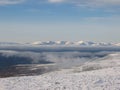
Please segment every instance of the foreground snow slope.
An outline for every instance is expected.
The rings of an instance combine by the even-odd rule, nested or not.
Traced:
[[[120,90],[120,67],[113,67],[115,68],[110,68],[98,70],[91,71],[79,73],[73,73],[69,70],[70,71],[66,70],[54,72],[47,74],[39,76],[22,77],[18,77],[6,78],[0,79],[0,90]]]

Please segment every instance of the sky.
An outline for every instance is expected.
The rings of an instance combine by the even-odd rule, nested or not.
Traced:
[[[82,40],[86,41],[107,42],[120,42],[120,0],[0,0],[0,41],[3,42],[24,42],[45,41],[50,41],[48,40],[55,41],[59,40],[68,41],[77,41]]]

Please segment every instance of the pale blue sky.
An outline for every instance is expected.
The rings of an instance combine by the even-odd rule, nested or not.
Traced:
[[[0,0],[0,41],[7,41],[12,42],[10,41],[17,42],[24,42],[41,41],[54,40],[52,41],[59,40],[65,40],[74,41],[83,40],[87,41],[108,42],[120,42],[120,0]]]

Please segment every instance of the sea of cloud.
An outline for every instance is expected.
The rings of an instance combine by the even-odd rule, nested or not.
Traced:
[[[45,65],[50,64],[54,64],[54,67],[55,69],[72,68],[72,67],[84,65],[86,63],[92,62],[108,56],[113,53],[118,52],[120,51],[120,48],[118,47],[87,47],[82,47],[76,46],[78,47],[72,46],[23,46],[18,45],[14,46],[0,46],[0,64],[2,68],[9,66],[7,67],[12,66],[19,65],[24,64],[22,65],[31,64],[43,64]]]

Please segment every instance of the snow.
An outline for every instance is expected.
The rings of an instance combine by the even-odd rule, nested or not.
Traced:
[[[41,45],[39,46],[44,45],[60,45],[65,46],[63,45],[68,46],[72,46],[70,45],[75,46],[120,46],[120,43],[112,43],[98,42],[89,41],[85,41],[79,40],[81,41],[37,41],[33,42],[29,43],[31,42],[23,43],[9,42],[0,42],[0,46],[5,46],[3,45],[7,46],[11,46],[20,45],[18,46],[25,45],[25,46],[28,45],[39,45],[37,46]]]
[[[55,63],[51,65],[55,70],[57,66],[57,70],[55,71],[48,72],[41,75],[31,76],[12,77],[6,78],[0,78],[0,90],[120,90],[120,55],[119,50],[120,52],[119,42],[118,44],[106,43],[99,43],[88,41],[79,41],[75,42],[65,41],[47,41],[45,42],[39,41],[37,42],[25,44],[7,43],[0,43],[0,54],[6,57],[14,56],[23,57],[29,57],[32,61],[32,63],[37,63],[42,60],[45,60],[50,61]],[[30,69],[32,70],[36,70],[40,66],[35,65],[35,67],[31,67]],[[79,45],[82,46],[88,46],[86,47],[79,47]],[[59,45],[62,46],[63,44],[63,47],[59,47]],[[49,45],[53,47],[45,46]],[[101,51],[99,52],[93,52],[95,51]],[[94,47],[89,47],[89,46],[93,46]],[[105,46],[106,47],[101,47],[101,46]],[[50,65],[46,66],[48,68],[49,66]],[[73,45],[73,48],[72,46],[68,45]]]
[[[60,69],[62,70],[47,73],[37,76],[28,76],[16,77],[4,78],[0,78],[0,90],[120,90],[120,53],[112,53],[114,54],[109,54],[108,56],[101,58],[98,59],[94,61],[88,62],[87,62],[83,65],[78,67],[74,67],[70,69]],[[92,67],[92,68],[89,67],[93,66]]]
[[[114,46],[112,45],[118,46],[118,44],[107,43],[101,42],[98,43],[90,41],[84,41],[80,40],[82,41],[71,42],[73,41],[45,41],[47,42],[43,41],[44,42],[40,41],[37,41],[30,44],[35,45],[69,45],[67,46],[72,45],[73,45],[77,46],[75,45],[80,46]]]
[[[119,46],[120,46],[120,43],[117,43],[114,45]]]
[[[119,73],[120,67],[115,67],[113,68],[107,68],[107,69],[91,71],[79,73],[72,73],[71,71],[67,70],[58,71],[46,74],[39,76],[35,76],[25,77],[27,76],[22,77],[18,77],[6,78],[0,79],[0,87],[3,87],[0,90],[120,90],[120,71]]]

